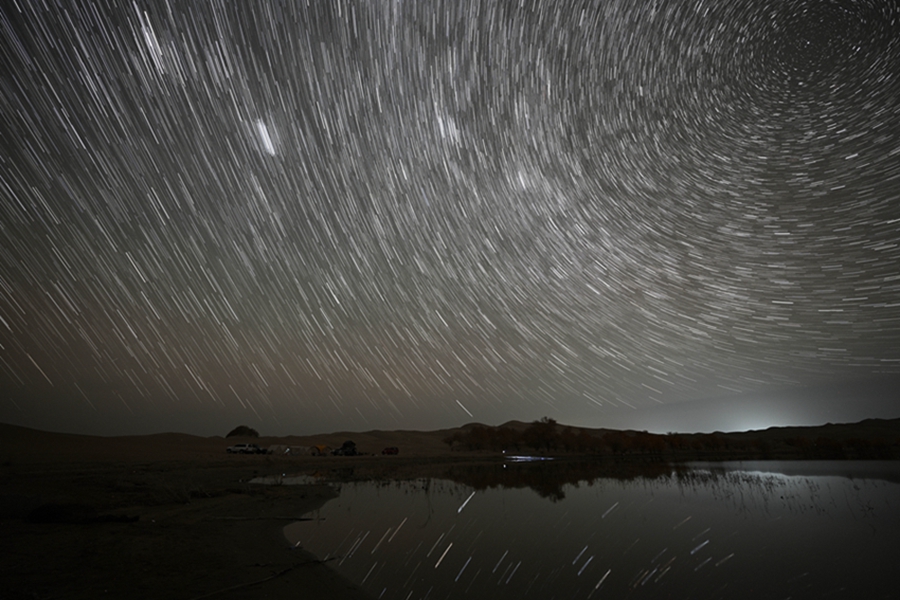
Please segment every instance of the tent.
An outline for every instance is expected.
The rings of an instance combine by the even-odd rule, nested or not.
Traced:
[[[309,453],[314,456],[325,456],[331,453],[331,448],[327,446],[322,444],[317,444],[319,445],[314,445],[309,448]]]

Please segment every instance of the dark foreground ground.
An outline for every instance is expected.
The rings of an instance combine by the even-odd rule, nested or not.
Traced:
[[[448,432],[371,432],[353,435],[363,456],[227,455],[224,448],[236,441],[174,434],[111,438],[48,433],[0,424],[0,538],[4,543],[1,598],[20,599],[85,598],[258,599],[362,599],[368,596],[301,548],[290,548],[280,530],[299,518],[316,518],[316,509],[336,495],[328,481],[433,477],[454,479],[478,489],[493,485],[520,486],[515,469],[502,468],[503,454],[492,450],[449,449]],[[567,483],[598,475],[628,477],[665,466],[667,460],[761,458],[752,454],[765,451],[768,458],[813,458],[827,445],[821,429],[813,431],[777,430],[751,438],[726,438],[720,448],[691,443],[678,452],[641,447],[639,435],[618,452],[588,455],[569,454],[565,461],[548,465],[536,491],[551,496]],[[881,422],[868,435],[862,430],[843,430],[837,439],[858,440],[867,436],[894,456],[898,429],[896,422]],[[258,439],[259,444],[303,448],[319,442],[338,448],[348,433],[306,438]],[[304,486],[257,485],[249,481],[255,477],[299,473],[316,475],[321,483]],[[398,456],[381,456],[381,447],[400,447]],[[870,450],[865,444],[842,442],[843,447]],[[463,441],[471,428],[461,428]],[[523,431],[527,424],[512,424]]]
[[[170,434],[127,438],[107,438],[54,434],[0,425],[0,538],[3,542],[2,599],[86,598],[171,599],[362,599],[368,596],[301,548],[291,548],[281,531],[284,526],[303,517],[315,517],[315,510],[336,495],[328,482],[359,478],[400,478],[441,475],[448,465],[495,459],[476,454],[464,456],[410,440],[406,456],[313,457],[309,456],[228,455],[224,449],[235,441]],[[253,477],[297,473],[319,475],[324,483],[305,486],[260,485],[248,483]]]
[[[59,466],[32,467],[25,472],[13,466],[3,467],[1,536],[4,546],[2,598],[219,598],[367,598],[304,550],[290,548],[280,529],[311,512],[335,495],[328,485],[293,487],[256,486],[244,483],[261,465],[209,464],[176,462],[128,464],[69,463]]]

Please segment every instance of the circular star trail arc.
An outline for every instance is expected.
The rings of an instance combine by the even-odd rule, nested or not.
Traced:
[[[900,371],[900,131],[900,12],[892,1],[605,2],[73,2],[57,5],[19,0],[0,7],[2,169],[0,173],[0,381],[8,398],[3,414],[53,409],[35,398],[142,415],[192,403],[220,411],[251,410],[266,419],[360,419],[369,424],[415,423],[425,413],[451,425],[470,417],[496,420],[546,414],[583,417],[602,407],[637,406]]]

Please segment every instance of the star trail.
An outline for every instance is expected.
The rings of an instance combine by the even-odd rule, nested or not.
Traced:
[[[0,419],[28,423],[64,418],[68,427],[113,432],[154,428],[203,430],[206,424],[249,422],[275,434],[339,427],[398,428],[551,417],[603,426],[603,411],[730,396],[852,379],[900,376],[900,9],[894,2],[841,0],[631,1],[112,2],[12,0],[0,8]]]

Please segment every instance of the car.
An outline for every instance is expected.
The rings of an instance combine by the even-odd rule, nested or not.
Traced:
[[[396,447],[385,447],[382,451],[382,455],[395,455],[399,454],[399,449]]]
[[[227,453],[248,454],[261,454],[267,452],[256,444],[239,443],[241,444],[236,444],[227,448]]]

